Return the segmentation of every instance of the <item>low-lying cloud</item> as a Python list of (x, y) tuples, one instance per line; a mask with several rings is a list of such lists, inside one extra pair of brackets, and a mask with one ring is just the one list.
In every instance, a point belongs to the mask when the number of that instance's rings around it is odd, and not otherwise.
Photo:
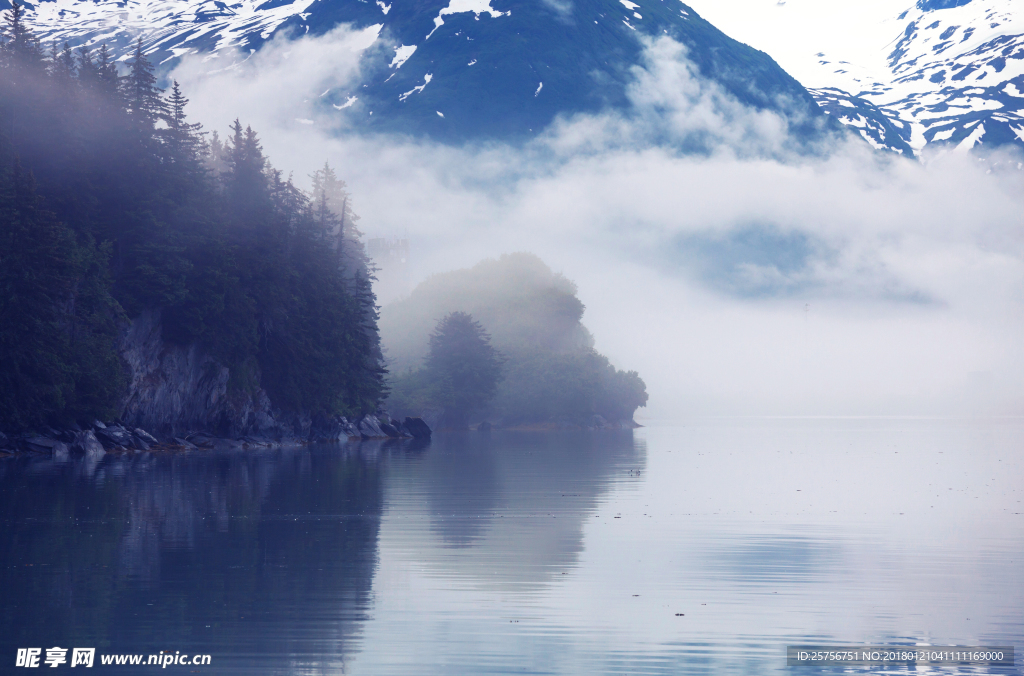
[[(953, 152), (921, 162), (877, 154), (857, 139), (837, 141), (825, 156), (795, 153), (784, 117), (746, 108), (697, 74), (682, 46), (666, 38), (650, 40), (629, 92), (633, 110), (560, 119), (532, 142), (519, 146), (481, 144), (454, 147), (406, 138), (358, 134), (347, 127), (345, 114), (319, 99), (325, 89), (358, 89), (361, 51), (374, 35), (338, 29), (321, 37), (278, 38), (253, 55), (187, 60), (173, 72), (192, 101), (192, 116), (223, 131), (235, 116), (256, 128), (274, 165), (301, 178), (328, 159), (348, 182), (367, 236), (409, 236), (415, 279), (516, 250), (531, 250), (578, 284), (598, 347), (621, 368), (638, 369), (649, 385), (649, 415), (666, 418), (698, 414), (853, 415), (1024, 414), (1024, 236), (1024, 182), (1016, 156), (996, 164)], [(391, 49), (384, 35), (372, 49)]]

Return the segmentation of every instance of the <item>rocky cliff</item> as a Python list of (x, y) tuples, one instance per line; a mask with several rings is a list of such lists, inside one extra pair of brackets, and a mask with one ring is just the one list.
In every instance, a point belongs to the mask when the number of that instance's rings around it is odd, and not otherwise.
[(122, 405), (122, 418), (128, 424), (150, 430), (159, 436), (182, 436), (191, 431), (202, 430), (221, 436), (238, 436), (250, 434), (280, 438), (287, 436), (307, 436), (312, 422), (308, 417), (275, 415), (268, 397), (262, 389), (248, 392), (228, 392), (229, 369), (212, 358), (199, 345), (177, 346), (163, 341), (159, 309), (145, 312), (132, 322), (124, 333), (119, 349), (130, 370), (129, 386)]
[(150, 310), (133, 320), (122, 335), (119, 350), (130, 371), (129, 385), (122, 404), (122, 421), (126, 426), (147, 429), (160, 438), (184, 438), (196, 432), (224, 439), (287, 442), (335, 440), (350, 438), (430, 437), (430, 431), (421, 421), (387, 422), (370, 415), (351, 421), (343, 417), (281, 411), (273, 407), (265, 391), (259, 387), (247, 391), (229, 387), (230, 370), (208, 354), (197, 344), (179, 346), (163, 341), (159, 310)]
[(160, 311), (147, 311), (125, 327), (117, 347), (129, 370), (129, 383), (121, 403), (121, 418), (111, 421), (81, 421), (63, 429), (45, 428), (6, 435), (0, 430), (0, 457), (20, 453), (49, 454), (58, 459), (76, 455), (98, 460), (104, 453), (227, 447), (247, 448), (280, 444), (371, 439), (429, 439), (432, 429), (420, 418), (406, 418), (404, 422), (368, 414), (356, 419), (320, 414), (287, 412), (274, 408), (262, 387), (245, 392), (229, 386), (230, 371), (196, 344), (181, 346), (163, 341)]
[(7, 435), (0, 429), (0, 455), (17, 452), (88, 455), (106, 451), (149, 450), (152, 446), (193, 448), (198, 446), (232, 445), (237, 446), (379, 438), (429, 438), (431, 431), (420, 419), (398, 422), (367, 415), (351, 420), (341, 416), (275, 410), (266, 392), (261, 387), (245, 390), (229, 386), (230, 370), (196, 344), (181, 346), (163, 341), (160, 310), (149, 310), (130, 322), (122, 332), (116, 347), (128, 370), (128, 385), (121, 400), (119, 419), (79, 421), (61, 429), (46, 427)]

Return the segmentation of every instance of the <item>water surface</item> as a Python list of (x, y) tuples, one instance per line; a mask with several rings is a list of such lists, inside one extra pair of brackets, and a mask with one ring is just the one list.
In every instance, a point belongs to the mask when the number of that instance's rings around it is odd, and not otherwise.
[[(1024, 422), (1017, 420), (808, 419), (694, 420), (622, 432), (503, 432), (438, 435), (430, 444), (372, 442), (247, 452), (109, 455), (97, 463), (21, 458), (0, 463), (0, 659), (12, 666), (17, 647), (96, 647), (98, 653), (209, 653), (210, 667), (167, 667), (180, 673), (341, 674), (753, 674), (801, 671), (785, 667), (785, 645), (806, 643), (855, 644), (1024, 645)], [(1020, 673), (1019, 668), (936, 669), (938, 673)], [(874, 667), (846, 671), (909, 674), (910, 669)], [(97, 667), (95, 672), (132, 673), (132, 667)]]

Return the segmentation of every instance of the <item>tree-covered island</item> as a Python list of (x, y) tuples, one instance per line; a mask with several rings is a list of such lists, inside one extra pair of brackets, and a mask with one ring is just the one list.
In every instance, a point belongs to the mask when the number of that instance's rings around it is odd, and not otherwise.
[(556, 273), (535, 255), (520, 252), (483, 261), (471, 268), (434, 275), (419, 285), (408, 297), (383, 307), (379, 323), (389, 371), (389, 409), (398, 414), (432, 412), (428, 417), (444, 427), (463, 428), (472, 422), (507, 427), (556, 428), (563, 427), (634, 427), (633, 413), (647, 402), (646, 386), (637, 372), (617, 370), (606, 357), (595, 350), (593, 336), (581, 322), (585, 308), (572, 281)]

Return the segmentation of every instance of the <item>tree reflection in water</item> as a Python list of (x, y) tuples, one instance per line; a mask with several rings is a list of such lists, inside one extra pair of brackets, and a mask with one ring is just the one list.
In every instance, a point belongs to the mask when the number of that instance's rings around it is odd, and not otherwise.
[(0, 463), (0, 586), (5, 592), (0, 617), (0, 655), (28, 646), (96, 647), (98, 653), (156, 654), (162, 650), (212, 654), (216, 673), (347, 673), (374, 605), (384, 514), (392, 514), (390, 534), (426, 568), (472, 580), (478, 567), (480, 584), (538, 588), (574, 565), (582, 548), (585, 516), (620, 474), (644, 464), (644, 450), (629, 431), (609, 433), (464, 433), (435, 436), (433, 442), (370, 442), (273, 450), (168, 454), (108, 455), (98, 462), (20, 458)]
[(82, 463), (55, 464), (31, 459), (7, 463), (0, 484), (0, 576), (5, 593), (0, 629), (3, 654), (34, 645), (96, 647), (99, 652), (155, 653), (164, 650), (213, 654), (219, 671), (257, 667), (263, 672), (335, 669), (341, 665), (366, 616), (375, 565), (382, 504), (381, 462), (375, 444), (359, 448), (300, 449), (210, 454), (107, 456), (92, 472)]

